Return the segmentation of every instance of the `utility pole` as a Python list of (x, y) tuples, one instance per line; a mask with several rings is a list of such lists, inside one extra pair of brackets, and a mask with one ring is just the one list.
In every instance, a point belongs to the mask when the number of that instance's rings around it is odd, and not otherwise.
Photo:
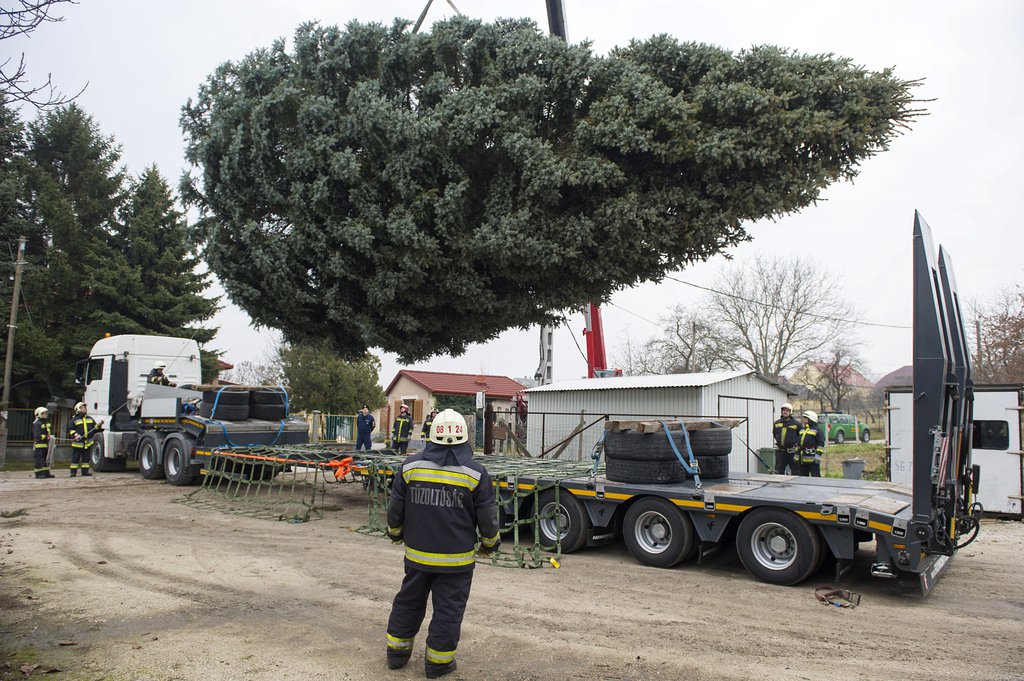
[(0, 469), (5, 468), (8, 436), (8, 408), (10, 397), (10, 389), (13, 360), (14, 346), (22, 268), (24, 261), (26, 237), (21, 236), (18, 243), (18, 253), (15, 265), (15, 271), (6, 350), (4, 372), (2, 396), (0, 400)]

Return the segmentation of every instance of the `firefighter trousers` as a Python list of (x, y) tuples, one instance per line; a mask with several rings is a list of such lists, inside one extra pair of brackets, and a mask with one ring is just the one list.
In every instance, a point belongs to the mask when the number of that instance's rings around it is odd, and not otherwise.
[(91, 447), (79, 446), (71, 445), (71, 463), (70, 467), (71, 471), (75, 471), (79, 469), (86, 471), (90, 470), (90, 453)]
[(435, 573), (420, 570), (406, 565), (402, 586), (395, 597), (387, 628), (388, 652), (389, 659), (408, 658), (411, 653), (413, 642), (425, 616), (428, 595), (432, 596), (433, 614), (428, 629), (425, 660), (427, 669), (443, 667), (453, 661), (461, 632), (461, 626), (471, 587), (473, 571)]

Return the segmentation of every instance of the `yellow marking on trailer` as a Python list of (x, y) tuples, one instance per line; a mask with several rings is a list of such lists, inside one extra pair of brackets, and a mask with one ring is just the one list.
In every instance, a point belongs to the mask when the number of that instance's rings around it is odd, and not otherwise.
[[(626, 500), (631, 498), (636, 495), (630, 494), (617, 493), (609, 492), (604, 492), (604, 499), (611, 499)], [(584, 490), (570, 489), (569, 492), (576, 496), (595, 497), (597, 496), (597, 490)]]
[(703, 509), (704, 507), (703, 501), (697, 501), (678, 499), (670, 499), (671, 502), (679, 506), (683, 506)]
[(891, 533), (893, 528), (892, 525), (889, 525), (882, 523), (874, 521), (869, 521), (868, 526), (869, 528), (879, 530), (884, 532)]
[(834, 514), (827, 515), (817, 512), (801, 511), (797, 511), (797, 514), (809, 520), (831, 521), (836, 523), (837, 519)]
[[(533, 484), (519, 483), (515, 486), (519, 489), (530, 490), (534, 489), (537, 486)], [(497, 483), (499, 487), (509, 488), (510, 484), (506, 481), (500, 481)]]

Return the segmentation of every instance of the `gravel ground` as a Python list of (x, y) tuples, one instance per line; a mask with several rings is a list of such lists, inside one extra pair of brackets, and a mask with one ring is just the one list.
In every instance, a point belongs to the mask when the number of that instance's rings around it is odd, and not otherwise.
[[(388, 671), (384, 659), (384, 626), (402, 575), (401, 549), (380, 538), (355, 532), (367, 519), (365, 495), (359, 485), (331, 485), (324, 519), (297, 525), (203, 510), (179, 503), (184, 490), (127, 473), (38, 481), (23, 473), (0, 473), (0, 512), (14, 517), (0, 518), (0, 679), (21, 679), (55, 669), (52, 678), (149, 680), (422, 679), (423, 636), (418, 637), (412, 663), (402, 671)], [(455, 679), (535, 680), (566, 679), (837, 679), (977, 679), (1001, 681), (1024, 678), (1024, 598), (1019, 590), (1024, 533), (1021, 522), (986, 522), (978, 540), (959, 554), (926, 600), (894, 595), (888, 582), (867, 577), (870, 554), (861, 550), (847, 587), (862, 594), (861, 606), (847, 610), (820, 605), (813, 597), (815, 587), (830, 583), (827, 569), (797, 587), (777, 587), (755, 581), (744, 571), (731, 548), (706, 561), (663, 570), (638, 565), (620, 543), (563, 557), (562, 567), (530, 570), (477, 566)]]

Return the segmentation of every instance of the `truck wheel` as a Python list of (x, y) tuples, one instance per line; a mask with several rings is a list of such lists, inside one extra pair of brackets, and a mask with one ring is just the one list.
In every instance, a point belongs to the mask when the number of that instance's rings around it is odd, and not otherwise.
[(191, 464), (190, 448), (181, 435), (173, 434), (165, 439), (163, 446), (163, 460), (167, 479), (170, 484), (177, 486), (187, 486), (193, 483), (196, 476), (195, 468)]
[(870, 431), (866, 428), (861, 430), (861, 441), (864, 443), (868, 443), (870, 440)]
[(840, 429), (835, 432), (835, 441), (837, 444), (841, 444), (845, 442), (845, 435), (844, 430)]
[(145, 433), (139, 439), (137, 450), (140, 474), (143, 478), (153, 480), (164, 479), (164, 468), (159, 456), (159, 443), (156, 435), (152, 433)]
[[(605, 452), (607, 457), (637, 461), (668, 461), (676, 459), (675, 453), (670, 445), (664, 431), (653, 433), (641, 433), (634, 431), (608, 431), (605, 435)], [(729, 428), (713, 427), (706, 429), (689, 432), (690, 444), (695, 456), (718, 456), (730, 454), (732, 447), (732, 434)], [(671, 431), (673, 441), (683, 456), (687, 456), (685, 443), (681, 431)]]
[(801, 582), (820, 566), (822, 557), (821, 539), (816, 529), (803, 518), (787, 510), (776, 508), (761, 508), (751, 511), (741, 522), (737, 531), (736, 542), (737, 552), (744, 567), (753, 575), (762, 581), (774, 584), (787, 586)]
[(688, 475), (679, 460), (674, 457), (670, 460), (658, 461), (652, 461), (606, 458), (606, 465), (605, 474), (608, 480), (617, 482), (630, 483), (659, 483), (666, 484), (682, 482), (686, 480)]
[(591, 522), (583, 504), (570, 493), (563, 489), (558, 490), (557, 502), (554, 489), (549, 489), (539, 494), (537, 514), (538, 519), (537, 523), (542, 547), (546, 550), (553, 551), (560, 537), (561, 553), (572, 553), (585, 545), (588, 532), (591, 528)]
[(124, 458), (109, 459), (104, 456), (104, 445), (102, 439), (96, 439), (90, 451), (90, 465), (93, 472), (103, 472), (124, 471), (126, 466), (126, 462)]
[(623, 523), (623, 539), (631, 554), (640, 562), (646, 565), (663, 568), (669, 568), (690, 557), (693, 553), (696, 546), (694, 529), (688, 516), (667, 500), (656, 497), (647, 497), (639, 500), (632, 504), (626, 514)]

